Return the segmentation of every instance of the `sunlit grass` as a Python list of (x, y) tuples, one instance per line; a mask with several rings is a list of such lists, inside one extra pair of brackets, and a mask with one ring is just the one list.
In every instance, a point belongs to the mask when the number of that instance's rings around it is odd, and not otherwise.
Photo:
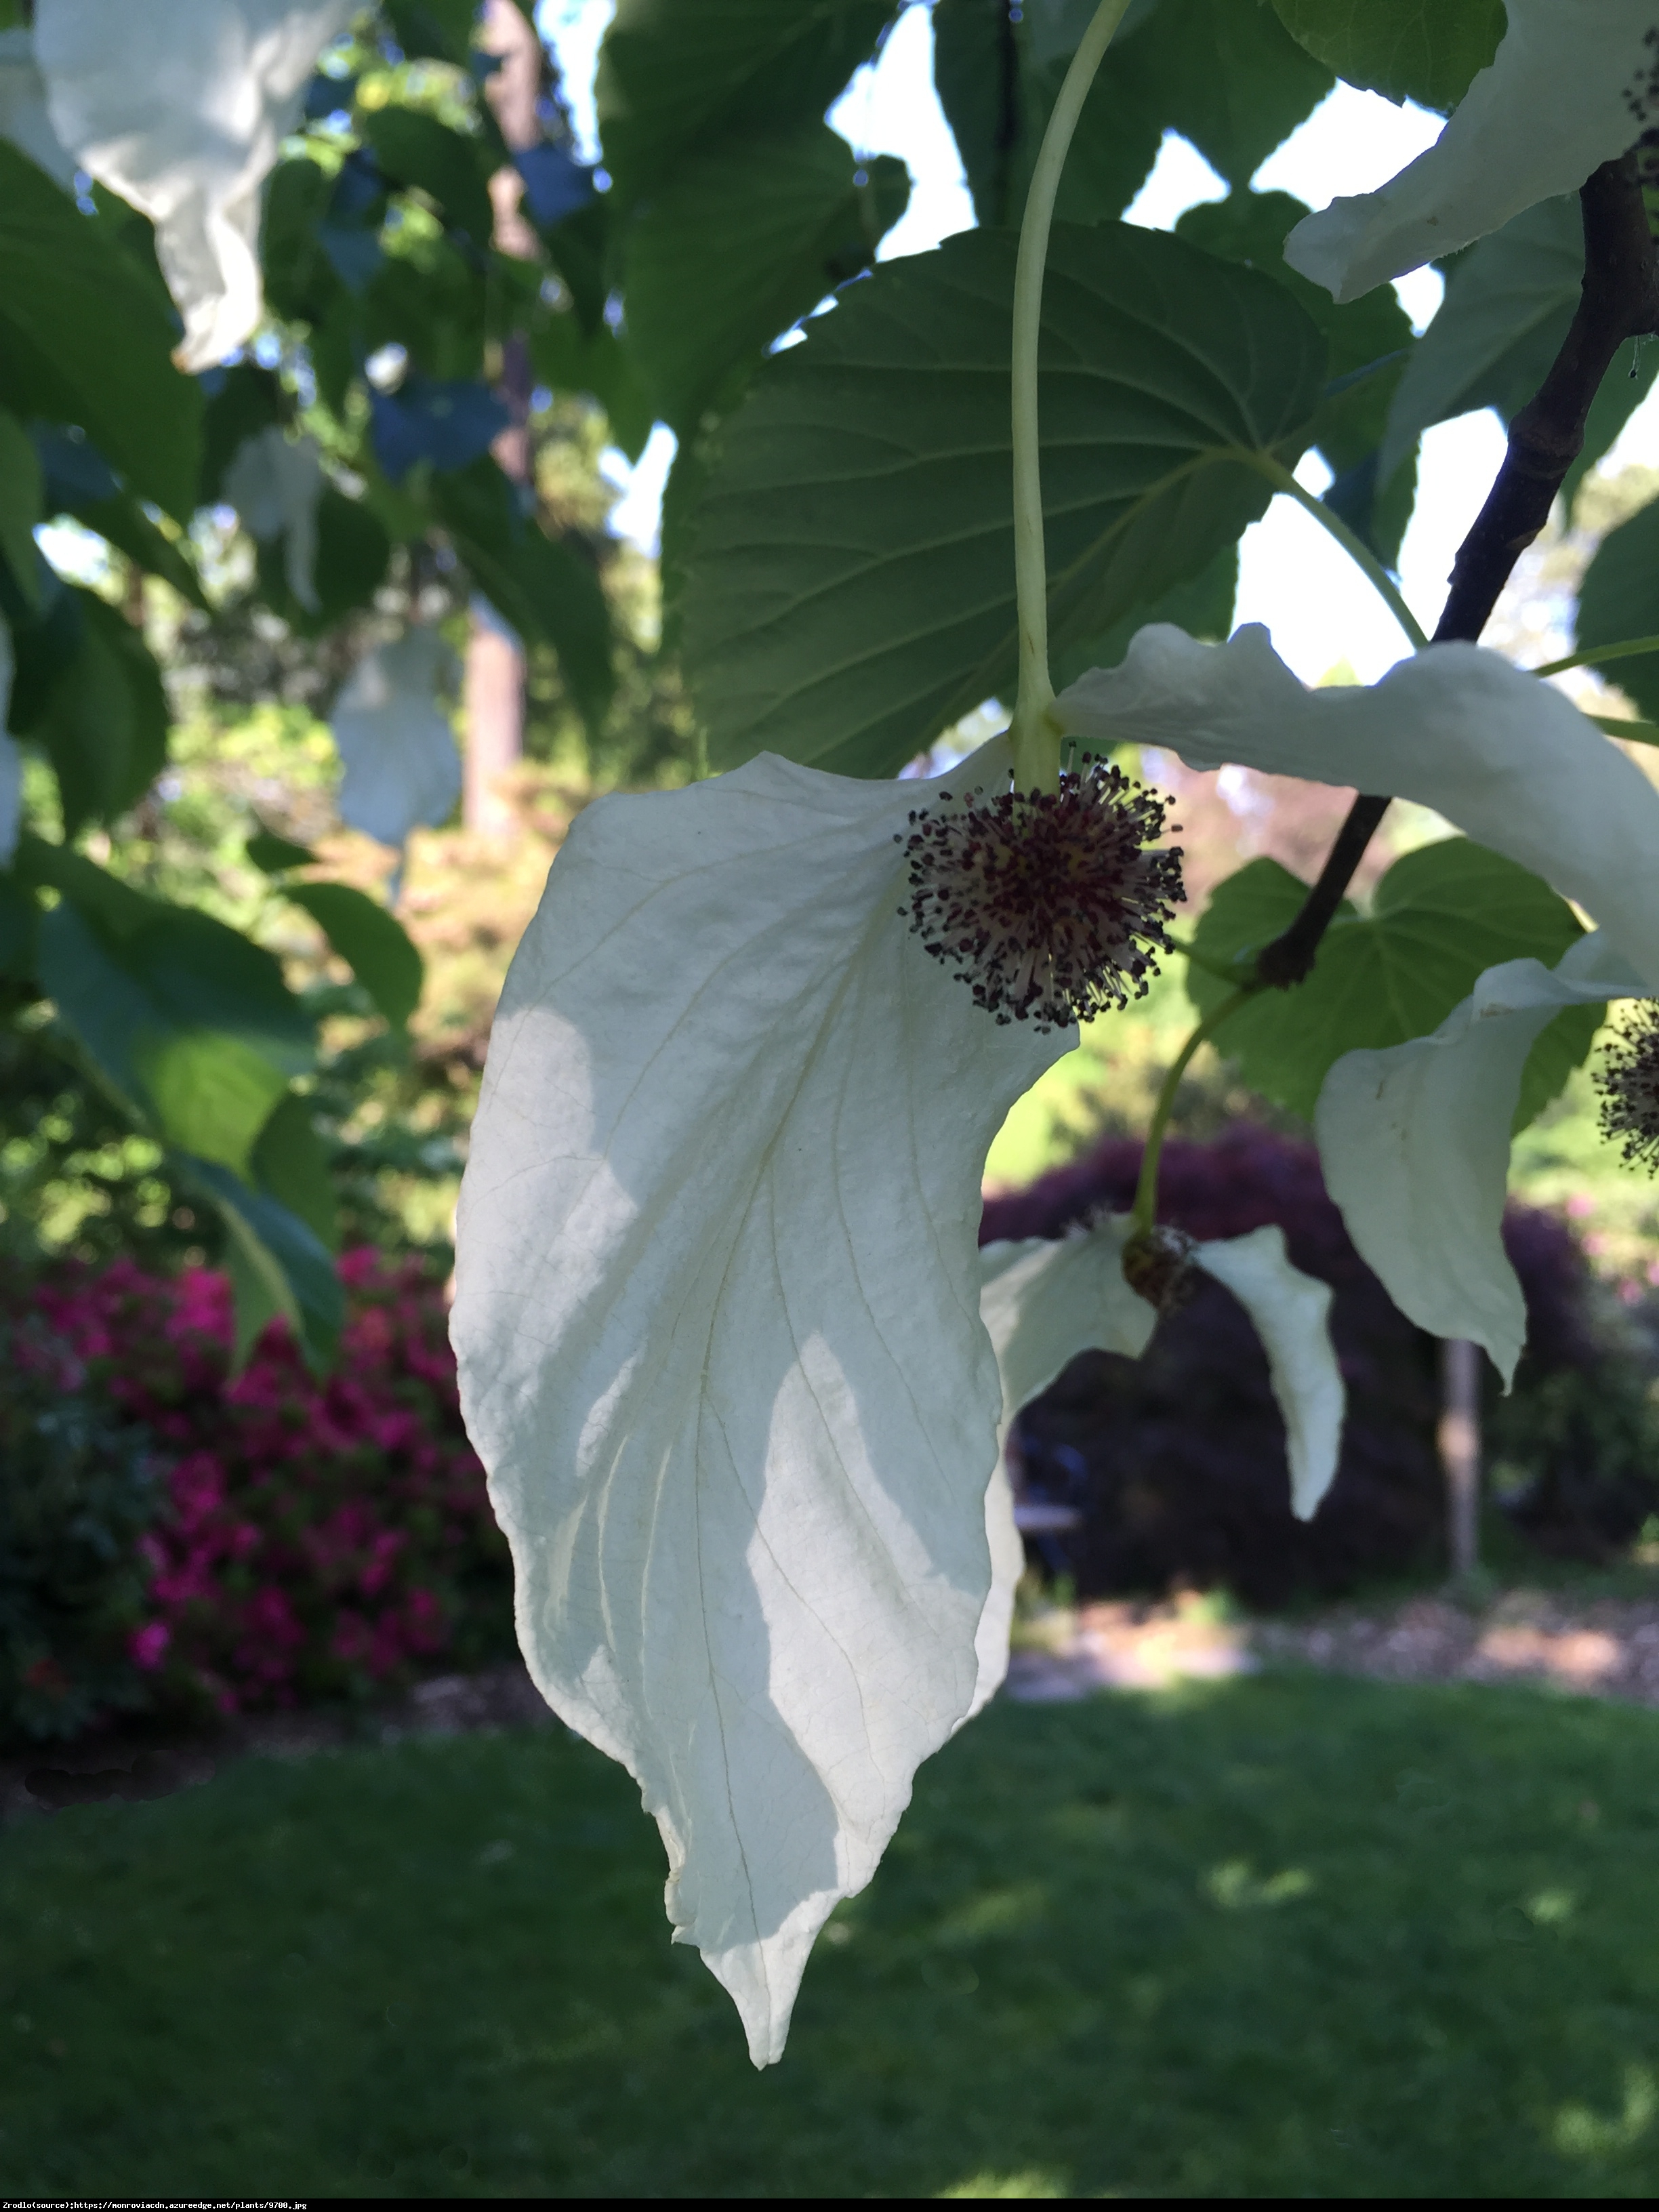
[(0, 2166), (12, 2194), (606, 2195), (1637, 2195), (1659, 2185), (1659, 1716), (1506, 1690), (1401, 1688), (1285, 1675), (1051, 1709), (996, 1707), (933, 1762), (876, 1884), (839, 1913), (813, 1961), (784, 2064), (755, 2075), (726, 1996), (663, 1925), (661, 1851), (624, 1776), (559, 1730), (239, 1765), (206, 1789), (153, 1805), (84, 1808), (0, 1836)]

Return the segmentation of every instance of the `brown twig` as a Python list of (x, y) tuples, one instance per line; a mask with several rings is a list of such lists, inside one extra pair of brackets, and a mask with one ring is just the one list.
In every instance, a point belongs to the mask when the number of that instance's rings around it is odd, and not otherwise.
[[(1447, 600), (1431, 641), (1477, 641), (1516, 562), (1547, 521), (1552, 504), (1583, 446), (1587, 415), (1602, 380), (1624, 341), (1659, 331), (1659, 273), (1633, 153), (1598, 167), (1580, 191), (1586, 258), (1580, 301), (1565, 341), (1536, 396), (1510, 422), (1507, 455), (1484, 506), (1456, 554)], [(1268, 985), (1285, 989), (1304, 979), (1368, 843), (1390, 802), (1387, 797), (1357, 796), (1319, 877), (1291, 924), (1258, 956), (1256, 976)]]

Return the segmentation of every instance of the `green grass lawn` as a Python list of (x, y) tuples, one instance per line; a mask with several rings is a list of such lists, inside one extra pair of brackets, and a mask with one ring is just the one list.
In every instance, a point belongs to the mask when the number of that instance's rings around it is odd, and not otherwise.
[(0, 1833), (0, 2190), (6, 2194), (1650, 2195), (1659, 2179), (1659, 1714), (1512, 1690), (1411, 1688), (1285, 1674), (1060, 1708), (996, 1707), (932, 1763), (877, 1882), (834, 1921), (811, 1967), (784, 2063), (757, 2075), (727, 2000), (693, 1955), (666, 1942), (659, 1846), (620, 1771), (558, 1730), (238, 1764), (210, 1786), (154, 1805), (88, 1807)]

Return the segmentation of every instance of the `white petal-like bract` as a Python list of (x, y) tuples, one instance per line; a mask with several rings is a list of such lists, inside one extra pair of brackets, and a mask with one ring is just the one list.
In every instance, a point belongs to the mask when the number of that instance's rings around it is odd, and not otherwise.
[(1326, 1182), (1358, 1250), (1408, 1318), (1436, 1335), (1481, 1343), (1508, 1384), (1525, 1340), (1525, 1304), (1501, 1238), (1512, 1124), (1527, 1055), (1540, 1030), (1564, 1008), (1641, 992), (1642, 981), (1601, 933), (1575, 942), (1553, 971), (1528, 958), (1489, 969), (1434, 1033), (1382, 1050), (1357, 1050), (1336, 1060), (1326, 1078), (1316, 1108), (1316, 1128)]
[(1238, 1237), (1200, 1243), (1194, 1255), (1196, 1263), (1237, 1297), (1253, 1321), (1268, 1356), (1271, 1386), (1285, 1420), (1293, 1513), (1304, 1521), (1311, 1518), (1337, 1472), (1346, 1394), (1328, 1333), (1331, 1287), (1291, 1266), (1281, 1227), (1271, 1224)]
[(27, 27), (0, 32), (0, 134), (67, 191), (73, 188), (76, 163), (58, 138), (46, 108), (45, 83), (34, 58), (33, 35)]
[(185, 325), (179, 366), (193, 374), (223, 359), (252, 336), (263, 312), (258, 247), (261, 185), (299, 117), (303, 88), (323, 47), (349, 24), (358, 0), (35, 0), (34, 48), (55, 134), (83, 168), (155, 222), (159, 263)]
[(1119, 668), (1088, 672), (1060, 696), (1054, 711), (1069, 732), (1102, 744), (1123, 740), (1167, 747), (1199, 770), (1235, 763), (1261, 770), (1408, 799), (1437, 810), (1474, 840), (1520, 863), (1585, 907), (1646, 981), (1659, 988), (1659, 794), (1632, 762), (1559, 692), (1473, 644), (1437, 644), (1397, 665), (1373, 686), (1305, 688), (1274, 652), (1264, 627), (1246, 625), (1222, 647), (1202, 645), (1173, 625), (1152, 624), (1138, 632)]
[(672, 793), (605, 797), (577, 817), (509, 974), (494, 1032), (459, 1210), (454, 1334), (465, 1417), (515, 1558), (518, 1632), (534, 1679), (563, 1718), (634, 1773), (669, 1852), (669, 1917), (735, 1997), (757, 2064), (778, 2057), (809, 1948), (836, 1901), (867, 1883), (909, 1797), (915, 1770), (968, 1716), (980, 1685), (979, 1632), (992, 1585), (986, 1514), (1002, 1401), (995, 1358), (980, 1314), (979, 1186), (985, 1152), (1010, 1104), (1073, 1039), (992, 1023), (908, 932), (900, 837), (927, 786), (855, 782), (763, 755), (732, 774)]
[(314, 580), (318, 507), (325, 483), (316, 441), (307, 435), (293, 441), (274, 423), (244, 441), (226, 470), (221, 489), (251, 535), (262, 542), (283, 539), (285, 578), (295, 600), (310, 613), (319, 610)]
[(416, 826), (439, 826), (448, 818), (460, 793), (463, 773), (453, 728), (436, 696), (440, 684), (452, 675), (455, 657), (434, 630), (416, 627), (391, 644), (370, 651), (357, 665), (337, 698), (330, 726), (345, 770), (336, 804), (342, 820), (386, 845), (401, 846)]
[(1000, 1451), (1016, 1414), (1084, 1350), (1096, 1348), (1138, 1358), (1150, 1339), (1157, 1317), (1152, 1306), (1131, 1290), (1122, 1276), (1121, 1256), (1129, 1226), (1127, 1217), (1113, 1217), (1087, 1230), (1077, 1229), (1061, 1239), (996, 1243), (981, 1249), (981, 1313), (996, 1354), (1003, 1389), (998, 1465), (986, 1503), (993, 1560), (993, 1584), (978, 1635), (980, 1679), (970, 1715), (981, 1708), (1005, 1678), (1016, 1589), (1024, 1564), (1024, 1548), (1014, 1523), (1012, 1497)]
[(1578, 190), (1596, 167), (1632, 146), (1659, 109), (1659, 54), (1653, 0), (1506, 0), (1508, 28), (1491, 65), (1477, 76), (1436, 143), (1376, 192), (1339, 199), (1297, 224), (1284, 243), (1285, 262), (1344, 302), (1495, 230), (1539, 200)]

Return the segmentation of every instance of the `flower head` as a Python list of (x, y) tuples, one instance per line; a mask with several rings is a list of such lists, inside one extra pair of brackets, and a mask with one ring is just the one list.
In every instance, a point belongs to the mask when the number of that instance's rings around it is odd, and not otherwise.
[(1659, 1010), (1650, 1001), (1632, 1011), (1622, 1032), (1608, 1042), (1595, 1085), (1601, 1098), (1601, 1125), (1603, 1134), (1622, 1145), (1622, 1158), (1626, 1164), (1641, 1164), (1651, 1173), (1659, 1172)]
[(1179, 849), (1149, 849), (1164, 828), (1164, 805), (1113, 766), (1085, 759), (1079, 769), (1061, 774), (1058, 789), (956, 799), (942, 789), (935, 806), (914, 812), (904, 850), (908, 865), (911, 924), (927, 951), (970, 987), (974, 1002), (1001, 1022), (1033, 1020), (1040, 1031), (1070, 1025), (1142, 995), (1182, 889)]

